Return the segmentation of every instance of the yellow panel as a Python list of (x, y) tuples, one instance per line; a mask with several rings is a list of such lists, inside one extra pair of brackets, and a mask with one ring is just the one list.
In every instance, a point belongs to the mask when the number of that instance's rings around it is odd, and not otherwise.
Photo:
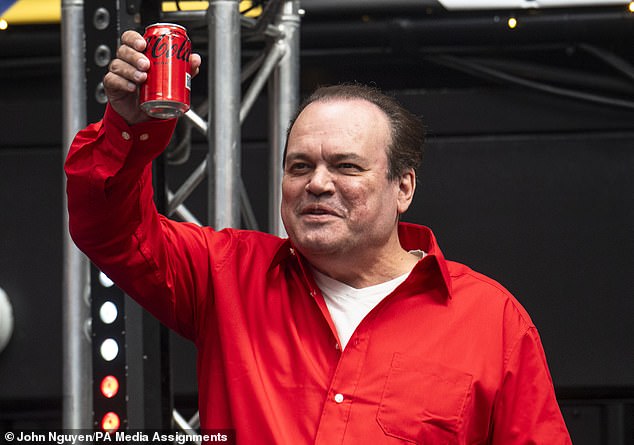
[(1, 17), (6, 20), (9, 26), (17, 24), (32, 24), (59, 23), (61, 15), (61, 0), (18, 0), (15, 4), (8, 9)]
[[(208, 1), (180, 1), (180, 10), (184, 11), (203, 10), (208, 10)], [(176, 1), (162, 1), (162, 10), (166, 12), (172, 12), (178, 10)]]
[[(246, 16), (251, 17), (258, 17), (262, 12), (262, 7), (258, 6), (254, 8), (249, 10), (246, 14)], [(241, 12), (245, 11), (253, 6), (253, 1), (249, 0), (242, 0), (239, 7)]]
[[(18, 24), (32, 24), (59, 23), (61, 16), (61, 0), (18, 0), (15, 4), (8, 9), (1, 17), (7, 22), (9, 26)], [(208, 1), (181, 1), (180, 6), (181, 10), (206, 10), (208, 7)], [(177, 10), (177, 3), (174, 1), (164, 1), (162, 4), (162, 10), (168, 12)], [(240, 10), (243, 11), (247, 9), (252, 5), (252, 1), (244, 0), (240, 2)], [(258, 7), (248, 12), (247, 16), (256, 17), (261, 14), (261, 8)]]

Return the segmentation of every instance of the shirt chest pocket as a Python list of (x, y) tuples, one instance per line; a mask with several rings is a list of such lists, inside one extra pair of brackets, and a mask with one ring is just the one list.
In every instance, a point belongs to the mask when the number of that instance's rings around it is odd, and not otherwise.
[(393, 358), (390, 370), (387, 377), (377, 415), (377, 420), (385, 434), (408, 442), (425, 445), (454, 444), (459, 443), (465, 407), (471, 392), (472, 376), (455, 369), (445, 367), (439, 364), (415, 360), (397, 352)]

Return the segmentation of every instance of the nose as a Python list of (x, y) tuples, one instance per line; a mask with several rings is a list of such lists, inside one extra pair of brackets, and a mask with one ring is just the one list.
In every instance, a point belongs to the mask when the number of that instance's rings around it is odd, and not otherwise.
[(306, 191), (316, 196), (324, 194), (333, 194), (335, 188), (333, 174), (324, 166), (319, 166), (314, 169), (306, 185)]

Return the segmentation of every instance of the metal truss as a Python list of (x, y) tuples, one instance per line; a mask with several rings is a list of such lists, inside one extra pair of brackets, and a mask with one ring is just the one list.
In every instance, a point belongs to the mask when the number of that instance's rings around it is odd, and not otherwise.
[[(202, 38), (207, 44), (208, 96), (201, 105), (187, 112), (181, 120), (184, 131), (180, 131), (176, 146), (188, 152), (191, 141), (191, 131), (197, 131), (206, 137), (208, 150), (206, 158), (175, 191), (168, 190), (161, 174), (155, 186), (166, 200), (157, 206), (167, 214), (191, 222), (200, 222), (184, 205), (185, 200), (207, 177), (207, 223), (215, 228), (236, 227), (258, 228), (241, 176), (241, 126), (263, 89), (268, 86), (270, 151), (269, 158), (269, 232), (285, 235), (279, 214), (281, 198), (281, 165), (287, 126), (298, 105), (299, 93), (299, 31), (301, 10), (298, 0), (267, 0), (247, 2), (236, 0), (209, 0), (207, 10), (187, 10), (188, 1), (164, 2), (153, 0), (103, 0), (96, 4), (79, 0), (63, 0), (62, 4), (64, 145), (67, 150), (76, 132), (87, 123), (100, 118), (106, 101), (101, 80), (115, 51), (121, 31), (130, 28), (139, 29), (155, 21), (174, 22), (198, 31), (203, 30)], [(75, 248), (66, 234), (64, 258), (64, 427), (76, 429), (92, 428), (91, 402), (90, 335), (85, 334), (90, 322), (88, 262)], [(199, 426), (198, 414), (187, 420), (173, 409), (171, 421), (189, 435)], [(242, 48), (246, 41), (262, 43), (259, 53), (242, 66)], [(249, 3), (248, 10), (258, 9), (259, 14), (248, 15), (240, 11), (242, 3)], [(176, 11), (166, 12), (163, 3), (176, 4)], [(85, 85), (84, 91), (76, 85)], [(158, 335), (152, 334), (153, 342)]]
[[(255, 19), (239, 13), (238, 1), (210, 1), (208, 11), (181, 11), (163, 14), (166, 20), (190, 25), (194, 29), (206, 24), (208, 32), (208, 93), (209, 99), (197, 109), (188, 111), (185, 116), (187, 130), (195, 130), (206, 136), (210, 147), (209, 155), (194, 171), (176, 192), (168, 191), (167, 213), (189, 221), (198, 222), (182, 205), (185, 200), (205, 177), (212, 178), (208, 183), (208, 221), (214, 228), (239, 227), (241, 219), (248, 228), (258, 228), (240, 173), (240, 128), (262, 90), (268, 83), (270, 117), (270, 174), (269, 231), (281, 235), (285, 234), (279, 216), (281, 172), (280, 168), (287, 125), (297, 106), (299, 85), (299, 34), (300, 10), (298, 1), (271, 0), (261, 3), (261, 14)], [(241, 68), (241, 54), (240, 41), (235, 36), (241, 34), (250, 41), (264, 41), (264, 49)], [(177, 146), (189, 145), (190, 137), (186, 130)], [(245, 85), (245, 93), (240, 103), (240, 89)]]

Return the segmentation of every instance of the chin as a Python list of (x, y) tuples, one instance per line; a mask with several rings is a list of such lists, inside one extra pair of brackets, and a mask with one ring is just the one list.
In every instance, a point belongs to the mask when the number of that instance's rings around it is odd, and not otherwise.
[(316, 256), (333, 255), (341, 251), (342, 248), (341, 243), (333, 243), (332, 240), (315, 239), (303, 237), (300, 237), (296, 239), (292, 239), (293, 243), (302, 254), (307, 257)]
[(304, 224), (301, 220), (296, 223), (286, 226), (287, 233), (292, 243), (304, 256), (315, 255), (331, 255), (340, 252), (349, 238), (347, 231), (333, 224)]

